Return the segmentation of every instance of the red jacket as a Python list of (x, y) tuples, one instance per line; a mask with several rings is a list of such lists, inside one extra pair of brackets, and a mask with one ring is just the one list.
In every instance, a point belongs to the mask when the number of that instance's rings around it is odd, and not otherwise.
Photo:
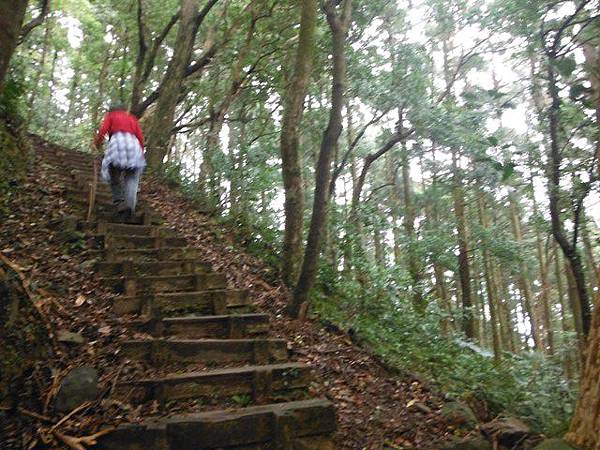
[(97, 147), (101, 145), (104, 138), (107, 134), (110, 136), (117, 132), (125, 132), (133, 134), (136, 136), (143, 150), (144, 147), (144, 138), (137, 118), (126, 111), (120, 110), (107, 113), (103, 120), (98, 132), (95, 138), (94, 142)]

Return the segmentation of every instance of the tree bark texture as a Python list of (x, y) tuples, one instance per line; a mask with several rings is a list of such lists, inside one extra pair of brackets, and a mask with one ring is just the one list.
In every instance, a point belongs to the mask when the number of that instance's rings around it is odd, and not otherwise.
[(346, 65), (345, 44), (351, 17), (351, 0), (343, 0), (339, 14), (334, 2), (329, 2), (324, 5), (326, 16), (332, 35), (333, 52), (332, 50), (333, 68), (331, 106), (327, 128), (323, 133), (315, 175), (315, 188), (312, 215), (302, 267), (298, 282), (294, 290), (293, 296), (289, 309), (290, 315), (301, 319), (305, 318), (309, 304), (309, 294), (316, 280), (323, 230), (327, 220), (332, 162), (337, 142), (342, 130), (342, 111), (344, 103), (344, 94), (346, 83)]
[(282, 173), (285, 196), (284, 208), (285, 212), (285, 224), (282, 257), (282, 277), (287, 286), (295, 286), (301, 265), (304, 203), (304, 194), (302, 174), (302, 160), (299, 145), (299, 127), (301, 123), (304, 108), (303, 104), (312, 67), (313, 54), (317, 14), (317, 0), (301, 0), (301, 18), (299, 36), (299, 41), (296, 53), (294, 71), (287, 90), (282, 122), (280, 142), (280, 147), (282, 162)]
[(566, 439), (581, 450), (600, 450), (600, 308), (595, 307), (589, 335), (585, 362), (580, 384), (580, 392), (577, 404)]
[(28, 2), (25, 0), (0, 0), (0, 93), (2, 92), (4, 84), (4, 80), (10, 64), (10, 60), (18, 43), (21, 31), (22, 24)]
[(197, 0), (181, 0), (181, 19), (172, 56), (161, 84), (160, 93), (156, 104), (156, 108), (146, 131), (147, 145), (147, 158), (149, 166), (155, 169), (160, 166), (167, 152), (173, 122), (181, 85), (185, 75), (185, 71), (192, 55), (195, 37), (194, 31), (196, 18), (198, 11)]
[[(552, 231), (554, 236), (570, 265), (577, 293), (583, 333), (587, 336), (591, 326), (591, 309), (584, 271), (576, 241), (568, 239), (562, 222), (560, 205), (561, 155), (559, 136), (560, 119), (559, 115), (561, 106), (555, 71), (551, 57), (547, 65), (548, 88), (551, 101), (549, 112), (550, 149), (549, 160), (550, 164), (548, 189)], [(576, 222), (575, 227), (581, 225)]]
[(467, 230), (464, 192), (464, 188), (458, 166), (457, 157), (457, 151), (453, 149), (453, 184), (452, 193), (454, 205), (454, 213), (456, 221), (459, 254), (458, 259), (459, 277), (460, 281), (462, 306), (462, 329), (468, 339), (473, 339), (475, 336), (475, 326), (474, 322), (469, 255), (468, 257), (469, 250), (467, 236)]

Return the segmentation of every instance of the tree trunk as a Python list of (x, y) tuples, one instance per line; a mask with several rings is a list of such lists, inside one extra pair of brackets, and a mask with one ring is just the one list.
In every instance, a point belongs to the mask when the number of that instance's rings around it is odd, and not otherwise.
[[(490, 326), (492, 333), (492, 344), (496, 365), (501, 361), (501, 353), (500, 338), (498, 332), (498, 315), (496, 309), (498, 303), (497, 296), (497, 289), (493, 275), (491, 258), (488, 250), (484, 247), (482, 252), (484, 268), (483, 267), (486, 287), (488, 307), (490, 312)], [(481, 192), (478, 197), (478, 206), (479, 218), (482, 228), (489, 229), (489, 221), (484, 203), (483, 195)]]
[(508, 279), (500, 267), (494, 266), (492, 269), (495, 282), (499, 289), (499, 296), (498, 309), (501, 335), (503, 343), (503, 348), (515, 353), (520, 349), (520, 343), (514, 337), (518, 337), (515, 331), (515, 322), (513, 316), (514, 312), (512, 306), (512, 299), (508, 285), (507, 287)]
[(475, 336), (470, 269), (468, 253), (467, 229), (465, 211), (465, 207), (464, 188), (462, 182), (462, 177), (459, 172), (457, 151), (453, 149), (452, 154), (453, 185), (452, 192), (457, 231), (459, 255), (458, 256), (458, 262), (461, 292), (462, 320), (462, 329), (468, 339), (473, 339)]
[(0, 93), (2, 92), (4, 84), (4, 80), (10, 64), (10, 60), (17, 45), (20, 35), (23, 20), (27, 5), (27, 0), (0, 0)]
[[(539, 324), (534, 310), (533, 297), (529, 275), (529, 271), (525, 263), (522, 259), (519, 264), (518, 286), (522, 296), (524, 309), (528, 317), (530, 323), (531, 333), (535, 348), (540, 351), (543, 351), (544, 347), (542, 340), (540, 338)], [(523, 239), (521, 224), (517, 203), (514, 193), (512, 191), (509, 195), (509, 202), (510, 216), (513, 233), (515, 240), (518, 244), (522, 245)]]
[(385, 262), (385, 255), (384, 244), (382, 240), (382, 232), (380, 228), (378, 223), (373, 224), (373, 239), (375, 254), (375, 261), (378, 266), (384, 269), (386, 265)]
[[(549, 160), (550, 164), (548, 189), (552, 231), (555, 238), (569, 263), (572, 272), (578, 299), (580, 315), (583, 332), (587, 337), (591, 326), (591, 309), (584, 272), (576, 240), (570, 241), (567, 237), (561, 217), (560, 198), (561, 161), (562, 159), (559, 138), (560, 119), (559, 115), (561, 102), (557, 85), (555, 66), (555, 57), (550, 53), (547, 65), (548, 88), (551, 101), (549, 113), (550, 148)], [(574, 223), (575, 233), (580, 224)]]
[(52, 93), (54, 88), (56, 65), (58, 57), (58, 50), (55, 50), (53, 55), (49, 78), (48, 82), (48, 86), (49, 94), (46, 99), (46, 114), (44, 115), (44, 119), (42, 129), (42, 137), (47, 138), (49, 124), (53, 102), (53, 98)]
[(47, 19), (44, 35), (39, 65), (34, 75), (34, 80), (32, 84), (35, 88), (31, 90), (28, 105), (27, 125), (31, 122), (35, 108), (35, 102), (40, 89), (36, 88), (40, 85), (40, 81), (44, 75), (48, 50), (50, 45), (50, 37), (52, 21)]
[(598, 69), (600, 66), (600, 47), (595, 46), (592, 42), (587, 42), (582, 45), (582, 47), (586, 63), (584, 66), (588, 75), (591, 86), (591, 97), (595, 108), (596, 128), (596, 158), (598, 175), (600, 175), (600, 73)]
[(392, 223), (394, 261), (398, 267), (402, 262), (401, 253), (401, 232), (399, 224), (401, 196), (396, 171), (396, 166), (397, 162), (393, 152), (387, 154), (386, 160), (387, 166), (387, 182), (392, 185), (388, 201)]
[(160, 91), (155, 110), (152, 116), (146, 133), (147, 143), (147, 149), (146, 153), (149, 167), (156, 169), (160, 166), (167, 152), (176, 108), (178, 102), (180, 89), (185, 75), (185, 71), (190, 61), (194, 45), (196, 18), (198, 14), (198, 2), (194, 0), (181, 0), (181, 19), (174, 47), (174, 51), (161, 84)]
[(167, 153), (175, 116), (175, 110), (179, 101), (182, 86), (194, 48), (194, 42), (201, 22), (218, 0), (208, 0), (201, 13), (198, 13), (198, 0), (181, 0), (180, 21), (172, 57), (160, 85), (155, 107), (149, 119), (146, 134), (147, 149), (146, 153), (149, 166), (155, 170), (159, 167)]
[(97, 99), (94, 104), (92, 108), (91, 121), (91, 125), (93, 128), (98, 127), (98, 120), (100, 116), (102, 107), (102, 103), (104, 99), (104, 95), (106, 84), (106, 77), (107, 79), (109, 65), (112, 59), (110, 55), (110, 49), (108, 46), (105, 50), (101, 69), (98, 78), (98, 84)]
[(346, 65), (345, 44), (351, 16), (351, 0), (343, 0), (340, 15), (336, 11), (335, 2), (329, 2), (324, 5), (328, 23), (331, 29), (333, 49), (332, 55), (333, 63), (332, 96), (328, 125), (323, 134), (315, 175), (315, 185), (313, 209), (306, 247), (301, 271), (289, 309), (291, 315), (296, 318), (305, 319), (309, 304), (309, 293), (313, 286), (316, 279), (323, 229), (327, 221), (331, 173), (331, 165), (336, 145), (342, 130), (342, 110), (344, 103), (344, 94), (346, 82)]
[[(536, 226), (535, 230), (537, 255), (539, 263), (540, 277), (541, 285), (539, 295), (540, 302), (543, 309), (542, 316), (545, 334), (545, 340), (547, 344), (547, 350), (550, 355), (554, 354), (555, 349), (554, 334), (552, 324), (552, 315), (549, 300), (550, 285), (549, 276), (548, 258), (546, 256), (543, 248), (543, 244), (539, 229)], [(536, 200), (534, 194), (532, 199), (534, 210), (534, 216), (538, 216), (539, 214)], [(533, 180), (530, 185), (533, 187)]]
[(579, 399), (571, 422), (569, 431), (565, 439), (581, 450), (596, 450), (600, 448), (600, 307), (595, 307), (589, 335), (584, 367), (581, 378)]
[[(563, 279), (563, 271), (560, 267), (564, 267), (560, 261), (560, 255), (555, 242), (553, 248), (555, 263), (555, 281), (557, 289), (557, 299), (561, 309), (560, 317), (561, 321), (562, 336), (564, 336), (574, 328), (569, 322), (567, 315), (567, 302), (565, 301)], [(563, 363), (564, 365), (566, 378), (571, 381), (575, 379), (575, 372), (571, 352), (566, 350), (566, 344), (562, 343), (564, 355)]]
[[(592, 273), (592, 278), (596, 287), (599, 290), (596, 292), (600, 293), (600, 268), (596, 262), (593, 249), (592, 242), (589, 235), (588, 224), (589, 222), (587, 218), (585, 218), (582, 225), (582, 236), (586, 258), (587, 259), (588, 271)], [(593, 294), (591, 298), (594, 298)]]
[(583, 326), (580, 304), (579, 294), (576, 281), (574, 275), (573, 270), (568, 260), (565, 260), (564, 267), (566, 274), (568, 291), (567, 291), (570, 309), (572, 311), (574, 326), (578, 340), (579, 354), (582, 359), (585, 348), (586, 338)]
[[(402, 186), (404, 205), (404, 227), (408, 242), (407, 248), (408, 270), (412, 280), (413, 304), (417, 312), (423, 313), (426, 307), (421, 285), (422, 277), (422, 268), (416, 252), (417, 241), (415, 229), (416, 212), (414, 202), (414, 194), (412, 188), (412, 181), (410, 177), (410, 162), (405, 140), (403, 139), (401, 143), (402, 149), (401, 161), (402, 181)], [(402, 123), (403, 115), (401, 111), (399, 113), (399, 122)]]
[(301, 123), (304, 109), (303, 105), (312, 66), (317, 15), (317, 0), (301, 0), (301, 18), (299, 36), (299, 42), (296, 53), (294, 71), (287, 90), (282, 122), (280, 142), (280, 148), (282, 160), (282, 173), (285, 196), (284, 208), (285, 212), (285, 224), (282, 257), (282, 277), (287, 286), (293, 287), (297, 281), (301, 265), (304, 204), (304, 192), (302, 174), (302, 159), (299, 147), (299, 127)]

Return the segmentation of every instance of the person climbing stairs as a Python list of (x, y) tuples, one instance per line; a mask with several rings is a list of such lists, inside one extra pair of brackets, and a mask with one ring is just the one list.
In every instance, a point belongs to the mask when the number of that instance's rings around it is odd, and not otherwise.
[[(331, 437), (336, 428), (335, 410), (330, 400), (310, 397), (311, 370), (307, 365), (289, 360), (287, 341), (269, 337), (269, 316), (256, 310), (246, 291), (229, 287), (223, 274), (213, 272), (198, 250), (187, 245), (187, 240), (166, 226), (141, 199), (137, 211), (126, 224), (113, 222), (111, 189), (105, 182), (97, 186), (96, 199), (91, 220), (79, 219), (72, 226), (86, 235), (98, 262), (95, 269), (100, 280), (117, 294), (113, 304), (114, 312), (128, 317), (127, 325), (135, 338), (120, 341), (120, 356), (145, 366), (147, 376), (117, 381), (110, 393), (111, 397), (153, 412), (136, 423), (123, 423), (112, 432), (101, 437), (96, 448), (105, 449), (183, 450), (190, 449), (333, 449)], [(50, 146), (43, 154), (45, 161), (62, 168), (67, 161), (72, 184), (68, 192), (69, 199), (80, 206), (84, 218), (92, 174), (92, 155)], [(172, 414), (175, 409), (185, 411)], [(180, 402), (181, 408), (172, 408)]]

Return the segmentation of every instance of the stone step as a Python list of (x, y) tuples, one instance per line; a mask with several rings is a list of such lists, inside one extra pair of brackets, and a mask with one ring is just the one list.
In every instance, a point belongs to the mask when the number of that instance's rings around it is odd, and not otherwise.
[(202, 316), (174, 317), (146, 320), (141, 319), (128, 322), (128, 328), (141, 332), (150, 334), (156, 337), (172, 337), (194, 339), (214, 338), (219, 339), (236, 339), (256, 337), (268, 334), (269, 330), (269, 315), (265, 314), (254, 313), (253, 314), (210, 315)]
[(147, 361), (156, 365), (166, 365), (174, 363), (186, 363), (201, 362), (206, 365), (231, 363), (244, 364), (266, 364), (286, 361), (288, 356), (287, 343), (282, 339), (209, 339), (162, 339), (135, 340), (122, 341), (121, 346), (121, 353), (127, 358)]
[(180, 415), (164, 418), (148, 419), (144, 422), (119, 426), (116, 430), (100, 438), (96, 448), (104, 450), (208, 450), (212, 449), (235, 450), (283, 449), (288, 450), (333, 450), (330, 438), (336, 428), (335, 410), (332, 403), (324, 399), (306, 400), (236, 409)]
[(201, 274), (179, 275), (166, 275), (135, 277), (108, 277), (100, 278), (101, 282), (115, 291), (129, 296), (134, 296), (146, 293), (160, 293), (190, 291), (194, 292), (215, 289), (226, 289), (226, 279), (223, 274), (215, 273), (199, 273)]
[(211, 272), (211, 264), (199, 260), (191, 259), (186, 260), (161, 261), (145, 262), (126, 261), (116, 262), (99, 262), (96, 266), (96, 271), (100, 276), (109, 277), (132, 276), (159, 275), (174, 275), (193, 274)]
[[(66, 196), (69, 198), (75, 198), (87, 200), (89, 197), (89, 189), (85, 188), (80, 189), (68, 189), (64, 191)], [(96, 202), (107, 203), (112, 203), (112, 195), (110, 191), (100, 190), (96, 190)]]
[(300, 394), (304, 393), (311, 380), (309, 367), (301, 363), (284, 363), (279, 364), (222, 369), (171, 375), (160, 378), (151, 378), (118, 383), (112, 396), (131, 403), (141, 403), (154, 400), (164, 403), (168, 401), (210, 397), (211, 400), (239, 395), (249, 395), (255, 403), (278, 401)]
[(153, 236), (172, 237), (176, 235), (175, 230), (161, 226), (157, 226), (133, 224), (114, 223), (106, 222), (94, 222), (80, 221), (77, 226), (79, 231), (90, 234), (104, 235), (102, 234), (119, 235)]
[(200, 256), (200, 250), (194, 247), (161, 247), (163, 248), (123, 249), (105, 249), (97, 251), (97, 256), (108, 262), (118, 262), (128, 260), (132, 260), (138, 262), (167, 261), (187, 259), (198, 259)]
[[(96, 199), (94, 211), (94, 219), (100, 221), (113, 221), (116, 211), (111, 199), (110, 201), (103, 199)], [(66, 195), (65, 199), (76, 207), (87, 213), (87, 211), (89, 204), (89, 199), (88, 195), (79, 197), (79, 196)], [(138, 199), (138, 202), (136, 206), (136, 212), (141, 211), (148, 207), (146, 203), (143, 199)], [(134, 223), (145, 223), (138, 221)]]
[(83, 153), (79, 154), (72, 152), (68, 154), (64, 153), (65, 154), (44, 153), (44, 160), (49, 162), (60, 167), (84, 167), (88, 166), (91, 167), (93, 158), (91, 154), (85, 154)]
[(177, 314), (190, 313), (208, 315), (227, 315), (228, 313), (245, 312), (251, 309), (249, 296), (246, 290), (225, 289), (221, 290), (215, 290), (192, 292), (149, 294), (134, 296), (119, 296), (113, 300), (113, 307), (116, 314), (142, 314), (152, 317), (163, 317), (168, 314)]
[[(79, 171), (71, 171), (66, 175), (73, 180), (73, 189), (84, 190), (89, 189), (93, 179), (93, 173), (87, 175)], [(111, 189), (109, 183), (102, 179), (100, 173), (98, 175), (98, 182), (96, 186), (97, 190), (100, 191), (110, 193)]]
[[(89, 197), (87, 193), (72, 194), (67, 192), (65, 195), (66, 200), (79, 207), (87, 209), (89, 202)], [(105, 196), (97, 196), (95, 202), (95, 207), (106, 212), (114, 213), (114, 206), (111, 197)], [(147, 207), (146, 202), (138, 197), (138, 201), (136, 206), (136, 210), (140, 210)], [(106, 219), (103, 215), (102, 219)], [(108, 219), (110, 222), (110, 215)]]
[(99, 235), (88, 235), (89, 244), (101, 249), (157, 249), (167, 247), (184, 247), (188, 246), (186, 238), (175, 236), (157, 236), (135, 235), (111, 234), (103, 234)]

